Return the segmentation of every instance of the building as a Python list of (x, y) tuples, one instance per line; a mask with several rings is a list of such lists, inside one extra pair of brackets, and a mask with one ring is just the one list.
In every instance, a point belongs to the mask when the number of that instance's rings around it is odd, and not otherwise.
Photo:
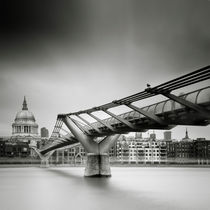
[(129, 143), (126, 138), (125, 136), (121, 136), (123, 137), (121, 138), (117, 141), (116, 148), (116, 153), (117, 157), (116, 155), (117, 160), (123, 162), (121, 163), (125, 162), (126, 163), (130, 162), (129, 157), (130, 156), (129, 153)]
[(140, 151), (139, 156), (139, 160), (140, 160), (146, 163), (148, 162), (151, 163), (159, 163), (166, 160), (167, 158), (167, 151), (166, 142), (164, 141), (155, 141), (152, 139), (148, 139), (150, 140), (144, 140), (140, 146), (141, 153)]
[(165, 131), (164, 134), (164, 140), (166, 141), (170, 141), (172, 138), (172, 132), (170, 131)]
[(171, 141), (167, 143), (167, 153), (168, 159), (169, 161), (180, 162), (184, 162), (186, 163), (192, 161), (196, 158), (194, 152), (194, 144), (193, 140), (189, 138), (188, 132), (186, 128), (185, 136), (181, 141), (177, 141), (173, 142)]
[(42, 127), (41, 130), (41, 138), (48, 138), (49, 137), (49, 133), (48, 129), (47, 129), (44, 127)]
[(209, 159), (210, 161), (210, 140), (206, 140), (205, 138), (199, 138), (193, 141), (194, 145), (193, 144), (194, 148), (193, 147), (194, 151), (194, 154), (195, 158), (199, 161), (203, 161), (208, 162)]
[(168, 145), (168, 158), (173, 158), (178, 160), (180, 159), (184, 161), (185, 159), (185, 161), (190, 158), (194, 158), (193, 146), (193, 142), (191, 141), (192, 142), (184, 141), (180, 141), (178, 142), (170, 142)]
[(142, 132), (136, 132), (135, 135), (135, 139), (142, 139)]
[(57, 164), (84, 164), (86, 155), (85, 151), (82, 145), (78, 145), (78, 146), (72, 148), (68, 148), (68, 146), (67, 146), (64, 148), (59, 149), (54, 152), (50, 159), (51, 162)]
[(23, 107), (22, 105), (22, 110), (17, 113), (13, 124), (12, 125), (12, 136), (15, 137), (23, 137), (25, 138), (26, 136), (31, 137), (37, 137), (38, 135), (38, 125), (35, 120), (35, 118), (32, 112), (29, 111), (27, 105), (26, 99), (24, 96)]
[(167, 146), (165, 141), (159, 141), (153, 140), (157, 138), (156, 137), (154, 133), (152, 134), (151, 134), (149, 139), (144, 139), (143, 140), (142, 135), (135, 135), (135, 137), (126, 137), (124, 136), (117, 141), (115, 145), (111, 148), (109, 153), (111, 162), (112, 161), (116, 161), (122, 163), (145, 163), (147, 162), (152, 163), (165, 161), (167, 158)]
[(41, 139), (38, 133), (38, 125), (32, 112), (29, 112), (25, 96), (23, 102), (23, 103), (21, 111), (17, 112), (14, 122), (12, 124), (12, 134), (11, 136), (3, 137), (0, 138), (0, 156), (3, 157), (26, 157), (30, 155), (33, 156), (34, 152), (31, 148), (31, 146), (37, 146), (37, 141), (38, 143)]
[(5, 140), (4, 142), (2, 137), (0, 140), (0, 157), (4, 157), (5, 155)]
[(156, 140), (156, 134), (153, 132), (154, 133), (150, 134), (150, 139), (152, 140)]
[[(155, 164), (174, 163), (178, 164), (187, 163), (208, 164), (210, 157), (210, 141), (201, 138), (196, 140), (191, 140), (186, 129), (185, 136), (181, 141), (161, 140), (154, 140), (154, 135), (144, 139), (138, 137), (143, 137), (138, 135), (132, 136), (127, 137), (122, 135), (119, 139), (109, 151), (110, 163), (128, 164)], [(80, 145), (73, 148), (66, 147), (56, 151), (51, 158), (51, 163), (62, 164), (76, 164), (76, 165), (85, 163), (86, 155), (84, 148)]]
[(185, 137), (181, 139), (184, 141), (191, 141), (191, 139), (189, 137), (187, 128), (186, 127)]
[(5, 156), (8, 157), (26, 157), (30, 155), (30, 151), (29, 144), (26, 142), (5, 142)]

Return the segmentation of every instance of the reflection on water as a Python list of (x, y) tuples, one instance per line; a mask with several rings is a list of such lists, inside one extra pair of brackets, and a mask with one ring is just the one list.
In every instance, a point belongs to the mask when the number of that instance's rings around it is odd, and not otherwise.
[(47, 210), (82, 209), (80, 210), (111, 209), (117, 210), (154, 209), (210, 209), (210, 203), (209, 194), (210, 192), (210, 169), (206, 168), (112, 168), (112, 178), (83, 178), (84, 168), (51, 168), (47, 169), (39, 168), (0, 168), (0, 210)]

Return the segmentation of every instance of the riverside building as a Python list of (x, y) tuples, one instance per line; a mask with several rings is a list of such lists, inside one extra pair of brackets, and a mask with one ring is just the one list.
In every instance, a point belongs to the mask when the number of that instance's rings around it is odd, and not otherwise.
[(41, 139), (38, 133), (38, 124), (37, 124), (33, 113), (30, 110), (29, 112), (25, 96), (24, 98), (22, 108), (20, 111), (18, 111), (12, 124), (12, 134), (11, 136), (3, 137), (0, 139), (0, 156), (5, 157), (26, 157), (30, 155), (33, 156), (34, 152), (31, 148), (31, 146), (37, 146), (37, 141), (38, 143)]
[(32, 112), (29, 111), (27, 105), (26, 99), (24, 96), (23, 107), (22, 105), (22, 110), (17, 113), (13, 124), (12, 125), (12, 137), (17, 137), (21, 140), (23, 141), (27, 141), (27, 137), (31, 137), (36, 138), (38, 137), (38, 125)]
[[(110, 162), (117, 164), (160, 164), (173, 163), (180, 164), (184, 163), (203, 164), (208, 164), (210, 157), (210, 141), (200, 138), (201, 139), (191, 140), (189, 137), (186, 129), (185, 137), (179, 141), (173, 141), (169, 139), (165, 140), (157, 140), (154, 134), (147, 138), (142, 138), (142, 135), (139, 134), (134, 137), (130, 136), (124, 136), (122, 135), (109, 152)], [(73, 148), (66, 147), (55, 151), (53, 155), (50, 159), (51, 163), (60, 164), (76, 164), (74, 165), (84, 164), (86, 159), (86, 154), (84, 148), (80, 145)]]

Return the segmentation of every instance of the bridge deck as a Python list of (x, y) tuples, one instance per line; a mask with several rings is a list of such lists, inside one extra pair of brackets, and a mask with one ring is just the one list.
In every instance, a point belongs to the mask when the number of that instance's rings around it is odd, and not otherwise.
[[(177, 125), (208, 125), (210, 122), (210, 86), (206, 87), (200, 89), (177, 97), (176, 95), (171, 94), (172, 91), (190, 85), (210, 79), (210, 66), (205, 67), (197, 70), (172, 80), (151, 88), (150, 85), (143, 91), (133, 95), (99, 106), (73, 113), (59, 114), (50, 139), (43, 150), (44, 153), (48, 152), (54, 149), (60, 148), (70, 144), (73, 145), (77, 143), (74, 137), (68, 138), (68, 137), (60, 139), (60, 131), (63, 125), (63, 118), (67, 117), (71, 118), (76, 125), (86, 134), (93, 137), (108, 136), (117, 133), (123, 133), (135, 131), (143, 132), (149, 129), (170, 129)], [(152, 104), (141, 108), (134, 105), (131, 103), (155, 96), (159, 94), (165, 96), (169, 99)], [(116, 115), (108, 110), (115, 107), (121, 106), (122, 104), (134, 110), (118, 115)], [(101, 110), (111, 116), (111, 117), (102, 120), (95, 116), (93, 113)], [(91, 123), (80, 116), (82, 114), (86, 114), (95, 119), (98, 122)], [(84, 122), (84, 124), (77, 120), (71, 116), (75, 116)]]
[[(200, 116), (200, 114), (193, 111), (189, 111), (189, 109), (182, 105), (169, 99), (147, 106), (143, 107), (142, 109), (158, 116), (162, 119), (168, 123), (166, 125), (162, 125), (158, 124), (141, 114), (136, 111), (130, 111), (125, 113), (118, 116), (129, 121), (137, 128), (132, 130), (134, 131), (141, 131), (145, 129), (170, 129), (178, 124), (181, 125), (204, 125), (209, 124), (204, 117)], [(109, 135), (112, 133), (123, 133), (133, 131), (128, 127), (112, 117), (102, 120), (107, 124), (111, 125), (117, 132), (113, 132), (105, 126), (99, 122), (91, 123), (92, 126), (98, 128), (103, 132), (101, 134), (96, 132), (96, 131), (88, 126), (89, 125), (83, 126), (84, 130), (88, 130), (91, 134), (88, 135), (96, 136)], [(206, 108), (208, 110), (210, 110), (210, 87), (206, 87), (183, 95), (179, 96), (191, 102), (199, 105)]]

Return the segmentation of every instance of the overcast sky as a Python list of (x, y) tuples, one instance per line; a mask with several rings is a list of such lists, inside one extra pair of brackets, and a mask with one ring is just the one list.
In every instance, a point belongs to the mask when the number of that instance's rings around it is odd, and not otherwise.
[[(11, 127), (17, 111), (21, 110), (24, 94), (27, 98), (29, 110), (33, 112), (40, 129), (43, 125), (48, 128), (51, 133), (58, 113), (67, 113), (100, 105), (143, 90), (148, 82), (153, 86), (210, 64), (210, 1), (206, 0), (105, 0), (67, 0), (56, 1), (48, 0), (29, 0), (17, 1), (10, 0), (2, 4), (0, 10), (0, 103), (0, 135), (11, 135)], [(189, 131), (192, 138), (203, 137), (210, 139), (210, 132), (209, 127), (189, 127)], [(183, 138), (185, 127), (179, 127), (173, 130), (173, 138)]]

